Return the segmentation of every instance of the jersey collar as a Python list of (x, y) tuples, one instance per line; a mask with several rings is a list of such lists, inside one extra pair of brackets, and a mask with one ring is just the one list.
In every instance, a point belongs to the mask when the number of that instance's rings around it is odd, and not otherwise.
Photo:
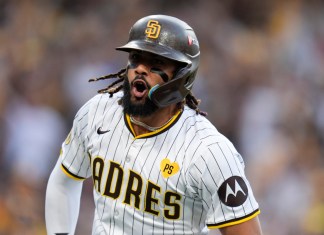
[(134, 137), (136, 139), (149, 138), (155, 136), (164, 132), (172, 127), (177, 121), (180, 117), (182, 113), (182, 110), (179, 110), (167, 124), (160, 128), (152, 132), (147, 133), (136, 136), (133, 126), (130, 120), (130, 116), (128, 114), (124, 114), (124, 117), (125, 123), (127, 127), (130, 131)]

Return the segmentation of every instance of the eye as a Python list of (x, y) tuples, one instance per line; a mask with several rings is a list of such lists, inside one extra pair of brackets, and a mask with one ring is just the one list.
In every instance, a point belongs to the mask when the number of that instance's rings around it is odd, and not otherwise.
[(159, 65), (161, 66), (165, 65), (165, 61), (160, 59), (155, 58), (153, 61), (154, 66), (155, 65)]
[(129, 61), (133, 63), (136, 62), (138, 62), (140, 58), (140, 55), (139, 54), (135, 52), (131, 52), (129, 55)]

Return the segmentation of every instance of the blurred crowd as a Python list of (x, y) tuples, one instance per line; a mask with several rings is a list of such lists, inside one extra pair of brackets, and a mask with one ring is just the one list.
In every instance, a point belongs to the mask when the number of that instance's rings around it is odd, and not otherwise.
[[(82, 104), (107, 85), (107, 81), (88, 83), (89, 78), (117, 72), (126, 65), (127, 54), (113, 49), (127, 42), (129, 29), (137, 19), (150, 14), (163, 14), (172, 15), (184, 20), (194, 28), (201, 45), (201, 63), (194, 89), (195, 96), (201, 99), (201, 110), (208, 112), (208, 117), (218, 129), (233, 142), (245, 160), (247, 174), (261, 209), (260, 218), (265, 235), (324, 235), (324, 2), (320, 0), (229, 0), (225, 1), (163, 0), (112, 0), (108, 1), (100, 0), (0, 0), (0, 197), (0, 235), (35, 235), (46, 234), (44, 218), (44, 200), (47, 180), (59, 154), (60, 146), (71, 128), (73, 117)], [(93, 209), (91, 180), (86, 180), (77, 230), (77, 235), (89, 235), (91, 230)]]

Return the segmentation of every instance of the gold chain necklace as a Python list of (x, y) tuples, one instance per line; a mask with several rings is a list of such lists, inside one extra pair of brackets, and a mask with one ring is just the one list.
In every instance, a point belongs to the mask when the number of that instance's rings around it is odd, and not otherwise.
[(173, 118), (173, 116), (165, 123), (162, 125), (158, 127), (153, 127), (148, 125), (133, 118), (134, 117), (130, 115), (130, 120), (132, 123), (142, 127), (152, 132), (157, 130), (168, 124)]

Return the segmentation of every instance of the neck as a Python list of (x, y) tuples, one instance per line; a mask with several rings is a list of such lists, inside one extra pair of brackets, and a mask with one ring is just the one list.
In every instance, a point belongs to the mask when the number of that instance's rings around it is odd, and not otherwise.
[(176, 105), (172, 105), (158, 110), (153, 114), (149, 116), (144, 117), (140, 116), (134, 116), (130, 115), (132, 124), (136, 135), (139, 135), (151, 132), (157, 130), (155, 129), (159, 129), (168, 124), (175, 114), (177, 113), (178, 109)]

